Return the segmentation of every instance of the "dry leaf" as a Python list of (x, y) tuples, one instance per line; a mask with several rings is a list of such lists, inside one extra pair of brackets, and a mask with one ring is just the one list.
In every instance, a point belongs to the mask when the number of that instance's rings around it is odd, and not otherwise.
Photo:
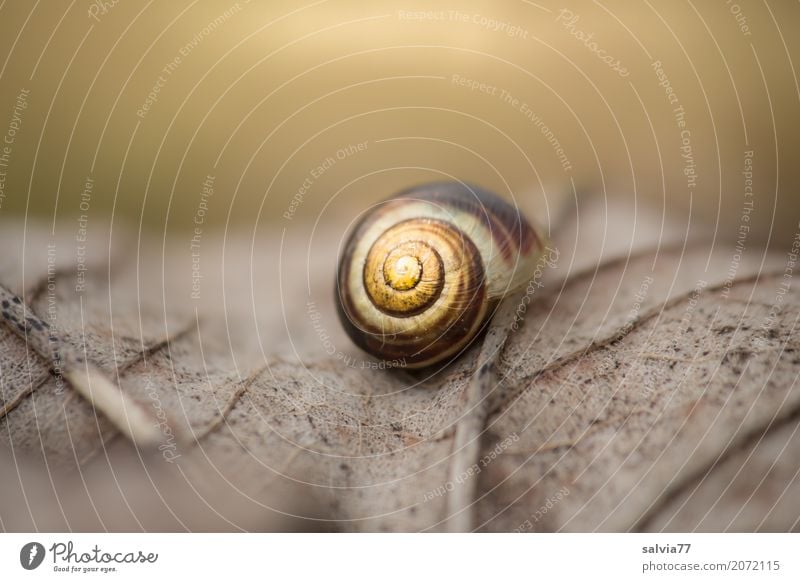
[[(190, 300), (191, 264), (184, 247), (167, 253), (141, 242), (138, 257), (91, 259), (84, 291), (76, 292), (74, 264), (61, 265), (49, 287), (45, 260), (49, 232), (29, 232), (25, 277), (10, 264), (1, 264), (2, 284), (25, 296), (30, 308), (44, 320), (55, 303), (57, 329), (75, 343), (135, 401), (152, 409), (164, 437), (159, 451), (136, 450), (91, 403), (68, 386), (59, 386), (46, 363), (5, 327), (0, 330), (2, 393), (7, 412), (0, 421), (0, 437), (7, 450), (5, 480), (10, 468), (52, 514), (66, 483), (81, 483), (83, 504), (97, 497), (96, 519), (80, 519), (62, 508), (60, 517), (32, 521), (35, 509), (9, 510), (20, 498), (9, 491), (0, 502), (3, 528), (48, 527), (130, 529), (306, 529), (411, 531), (452, 529), (455, 522), (488, 531), (701, 530), (797, 530), (800, 513), (797, 454), (800, 293), (786, 281), (786, 254), (743, 256), (731, 278), (731, 251), (694, 243), (605, 256), (579, 237), (556, 237), (557, 252), (531, 288), (533, 297), (517, 330), (510, 333), (494, 366), (495, 383), (477, 401), (466, 393), (479, 358), (479, 346), (436, 374), (360, 368), (363, 356), (347, 345), (333, 318), (331, 285), (338, 232), (322, 229), (312, 243), (300, 233), (259, 241), (204, 239), (202, 299)], [(464, 464), (475, 437), (455, 442), (456, 427), (463, 418), (481, 418), (475, 458)], [(462, 507), (449, 501), (465, 490), (476, 498)], [(119, 494), (102, 493), (114, 481)], [(9, 461), (34, 464), (20, 470)]]

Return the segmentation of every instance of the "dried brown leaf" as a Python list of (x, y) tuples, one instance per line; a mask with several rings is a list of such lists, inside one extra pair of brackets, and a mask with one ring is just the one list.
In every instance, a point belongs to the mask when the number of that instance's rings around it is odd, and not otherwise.
[[(792, 460), (798, 454), (794, 433), (800, 402), (797, 380), (799, 293), (789, 286), (774, 309), (784, 276), (785, 255), (747, 256), (736, 264), (735, 281), (729, 280), (731, 256), (727, 251), (708, 252), (708, 245), (668, 246), (595, 262), (576, 261), (582, 244), (560, 244), (561, 255), (535, 290), (523, 324), (508, 337), (494, 367), (493, 379), (475, 401), (466, 394), (478, 362), (479, 345), (436, 375), (360, 368), (362, 355), (349, 347), (334, 320), (331, 287), (335, 234), (320, 232), (320, 252), (302, 237), (260, 241), (255, 265), (252, 241), (228, 241), (204, 240), (203, 272), (225, 274), (225, 280), (206, 279), (201, 300), (187, 301), (191, 273), (185, 252), (143, 248), (139, 253), (148, 263), (147, 285), (141, 284), (141, 263), (114, 261), (112, 278), (100, 259), (89, 272), (90, 287), (80, 294), (57, 284), (58, 323), (66, 337), (84, 340), (91, 357), (135, 401), (162, 413), (165, 444), (160, 453), (137, 453), (112, 424), (69, 388), (59, 391), (46, 364), (17, 337), (0, 328), (4, 402), (15, 404), (0, 421), (0, 437), (14, 457), (43, 456), (48, 466), (79, 468), (91, 498), (93, 467), (107, 467), (123, 456), (148, 470), (128, 478), (139, 485), (152, 473), (179, 471), (187, 483), (213, 483), (213, 493), (181, 500), (182, 513), (193, 503), (208, 510), (208, 521), (160, 520), (140, 507), (126, 510), (144, 528), (245, 529), (298, 527), (343, 530), (424, 531), (452, 528), (454, 512), (468, 512), (472, 524), (482, 530), (797, 529), (800, 501)], [(48, 307), (47, 270), (32, 268), (36, 280), (18, 282), (10, 265), (0, 265), (7, 287), (39, 290), (30, 307), (43, 318)], [(457, 441), (458, 427), (477, 418), (482, 428)], [(300, 526), (269, 518), (285, 513), (305, 519)], [(481, 444), (470, 464), (464, 456), (474, 441)], [(109, 517), (112, 527), (132, 522)], [(113, 501), (102, 510), (114, 513)]]

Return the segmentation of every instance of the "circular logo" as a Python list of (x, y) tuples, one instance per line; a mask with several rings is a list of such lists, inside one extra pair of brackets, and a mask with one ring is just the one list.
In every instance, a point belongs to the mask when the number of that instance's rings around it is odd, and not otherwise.
[(27, 570), (32, 570), (40, 566), (44, 559), (45, 555), (45, 549), (43, 545), (37, 542), (29, 542), (23, 546), (20, 552), (20, 562), (23, 568)]

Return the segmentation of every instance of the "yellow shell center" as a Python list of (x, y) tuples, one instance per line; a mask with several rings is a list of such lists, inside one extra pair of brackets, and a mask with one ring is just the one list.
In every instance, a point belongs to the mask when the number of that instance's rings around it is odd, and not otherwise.
[(424, 311), (438, 299), (444, 287), (445, 279), (444, 264), (434, 244), (439, 240), (443, 227), (440, 223), (417, 220), (409, 220), (397, 224), (385, 230), (372, 245), (365, 259), (363, 270), (363, 282), (368, 298), (377, 309), (393, 317), (411, 317)]
[(422, 273), (422, 266), (418, 258), (410, 255), (403, 255), (396, 259), (390, 257), (384, 265), (384, 277), (387, 283), (394, 289), (400, 291), (406, 291), (412, 289), (419, 283)]

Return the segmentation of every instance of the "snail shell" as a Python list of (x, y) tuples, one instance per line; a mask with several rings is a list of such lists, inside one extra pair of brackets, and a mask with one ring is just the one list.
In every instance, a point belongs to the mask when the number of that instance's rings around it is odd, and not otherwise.
[(542, 239), (515, 207), (488, 191), (456, 182), (440, 182), (421, 185), (404, 191), (372, 208), (353, 229), (342, 250), (337, 276), (337, 304), (342, 323), (354, 343), (370, 354), (385, 360), (400, 360), (406, 368), (418, 368), (451, 359), (464, 350), (480, 332), (502, 298), (525, 283), (530, 276), (543, 247)]

